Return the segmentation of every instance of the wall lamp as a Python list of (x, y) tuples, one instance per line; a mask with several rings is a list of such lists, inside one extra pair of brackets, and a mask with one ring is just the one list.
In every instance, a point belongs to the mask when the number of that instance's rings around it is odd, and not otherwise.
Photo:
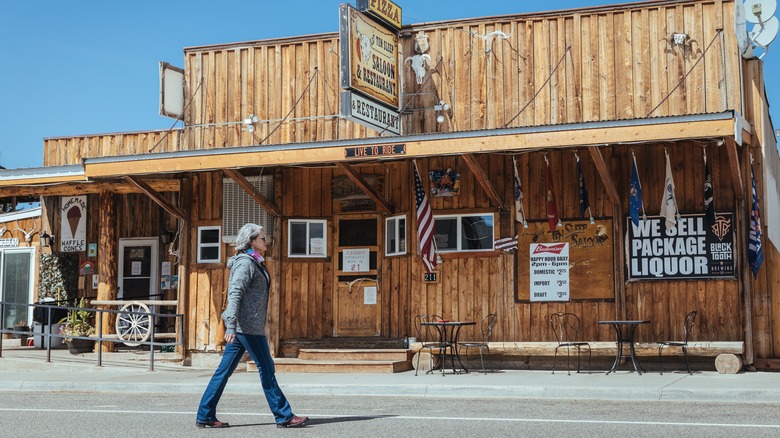
[(253, 114), (252, 113), (249, 117), (243, 120), (243, 124), (245, 125), (245, 130), (248, 132), (252, 132), (256, 129), (255, 128), (254, 124), (258, 122), (259, 120), (257, 116)]
[(50, 235), (46, 232), (45, 231), (39, 236), (40, 242), (40, 246), (43, 247), (49, 247), (55, 243), (55, 237), (54, 235)]
[(173, 232), (169, 231), (163, 231), (159, 236), (160, 240), (162, 244), (170, 244), (173, 238)]

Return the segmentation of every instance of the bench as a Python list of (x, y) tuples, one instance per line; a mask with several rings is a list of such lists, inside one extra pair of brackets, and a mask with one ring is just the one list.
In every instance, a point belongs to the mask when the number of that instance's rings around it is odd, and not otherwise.
[[(744, 342), (738, 341), (689, 341), (688, 346), (688, 355), (695, 357), (715, 357), (715, 366), (719, 373), (733, 374), (739, 371), (743, 365), (740, 357), (744, 352)], [(558, 342), (489, 342), (490, 356), (506, 356), (510, 357), (533, 356), (554, 356)], [(594, 356), (615, 356), (617, 347), (615, 341), (589, 342)], [(636, 342), (635, 349), (637, 356), (658, 357), (658, 344), (654, 342)], [(664, 350), (664, 357), (671, 356), (683, 356), (682, 350), (678, 348)], [(420, 343), (411, 344), (410, 349), (417, 351), (420, 349)], [(416, 364), (416, 359), (412, 362)]]

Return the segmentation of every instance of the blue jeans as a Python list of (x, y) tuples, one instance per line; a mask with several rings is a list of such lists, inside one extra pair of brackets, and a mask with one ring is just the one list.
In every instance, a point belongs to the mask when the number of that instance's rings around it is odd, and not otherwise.
[(202, 423), (216, 421), (216, 408), (230, 376), (236, 368), (244, 352), (248, 351), (251, 357), (257, 365), (264, 394), (277, 424), (291, 420), (293, 416), (292, 410), (287, 400), (279, 386), (275, 377), (275, 369), (268, 345), (266, 337), (258, 335), (248, 335), (237, 333), (234, 341), (226, 345), (221, 361), (214, 373), (202, 397), (197, 414), (196, 421)]

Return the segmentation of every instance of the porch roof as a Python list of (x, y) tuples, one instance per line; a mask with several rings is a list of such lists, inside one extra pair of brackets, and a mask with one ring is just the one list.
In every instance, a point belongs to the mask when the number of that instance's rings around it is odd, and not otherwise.
[[(651, 143), (689, 139), (720, 138), (733, 138), (738, 145), (749, 141), (753, 129), (735, 110), (720, 113), (581, 123), (426, 134), (328, 141), (181, 151), (95, 158), (86, 158), (81, 165), (0, 170), (0, 195), (4, 192), (12, 193), (12, 188), (113, 179), (131, 176), (146, 176), (170, 173), (206, 171), (254, 167), (317, 164), (322, 163), (357, 163), (369, 161), (405, 159), (430, 156), (524, 151), (606, 145)], [(364, 147), (379, 148), (404, 144), (402, 153), (384, 154), (346, 156), (347, 149)]]

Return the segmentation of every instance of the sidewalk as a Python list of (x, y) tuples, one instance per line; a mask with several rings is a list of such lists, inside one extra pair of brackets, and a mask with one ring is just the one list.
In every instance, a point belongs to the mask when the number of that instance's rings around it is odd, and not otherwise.
[[(413, 371), (391, 374), (277, 373), (277, 379), (287, 395), (403, 396), (414, 397), (521, 398), (628, 400), (674, 400), (679, 401), (780, 403), (780, 373), (753, 372), (731, 375), (714, 372), (698, 372), (693, 375), (677, 372), (660, 375), (654, 372), (639, 375), (624, 370), (606, 376), (603, 371), (568, 375), (564, 372), (505, 370), (485, 375), (477, 372), (459, 375), (423, 374), (415, 376)], [(46, 350), (4, 348), (0, 360), (0, 391), (59, 391), (139, 393), (202, 393), (214, 369), (186, 367), (176, 363), (166, 363), (159, 360), (165, 355), (156, 354), (155, 371), (149, 371), (149, 353), (104, 353), (102, 367), (97, 367), (97, 354), (70, 355), (67, 350), (52, 350), (52, 363), (46, 363)], [(236, 372), (225, 389), (228, 394), (255, 394), (260, 392), (258, 376), (253, 372)]]

